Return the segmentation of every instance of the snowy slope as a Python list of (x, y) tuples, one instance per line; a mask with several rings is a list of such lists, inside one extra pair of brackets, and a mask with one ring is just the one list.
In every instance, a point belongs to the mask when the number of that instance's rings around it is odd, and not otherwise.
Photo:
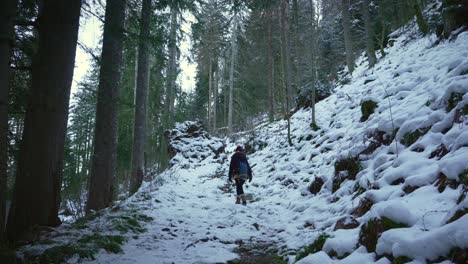
[[(294, 146), (288, 146), (286, 138), (286, 125), (284, 121), (258, 127), (255, 132), (255, 146), (262, 146), (248, 158), (254, 167), (254, 179), (246, 191), (252, 196), (247, 208), (234, 204), (234, 190), (226, 184), (228, 158), (236, 144), (227, 142), (226, 153), (218, 157), (209, 151), (204, 159), (194, 161), (182, 153), (177, 154), (174, 167), (160, 176), (162, 184), (156, 188), (148, 186), (141, 191), (158, 201), (148, 201), (152, 209), (145, 212), (156, 217), (149, 232), (156, 236), (149, 242), (141, 239), (130, 241), (125, 248), (126, 255), (101, 255), (101, 262), (194, 263), (209, 263), (222, 262), (240, 257), (234, 252), (252, 251), (275, 252), (292, 263), (302, 248), (314, 242), (318, 236), (326, 232), (330, 237), (325, 242), (321, 251), (303, 258), (299, 263), (390, 263), (390, 259), (404, 256), (416, 263), (428, 261), (442, 262), (454, 248), (468, 248), (468, 215), (449, 222), (457, 210), (468, 207), (465, 197), (468, 165), (468, 135), (465, 106), (468, 102), (468, 33), (464, 32), (454, 41), (435, 45), (431, 37), (409, 40), (406, 34), (399, 37), (373, 71), (368, 71), (364, 63), (357, 69), (350, 84), (335, 88), (337, 92), (317, 105), (319, 131), (310, 130), (310, 110), (301, 110), (292, 117), (292, 131)], [(361, 231), (380, 218), (391, 219), (398, 228), (390, 228), (377, 236), (374, 253), (359, 243)], [(333, 183), (339, 177), (349, 177), (349, 171), (335, 172), (335, 162), (352, 157), (360, 163), (355, 180), (343, 179), (334, 192)], [(366, 122), (360, 122), (361, 114), (360, 104), (366, 100), (376, 101), (378, 107)], [(214, 139), (194, 138), (183, 143), (187, 150), (212, 143)], [(310, 194), (308, 186), (320, 177), (325, 184), (316, 195)], [(356, 224), (354, 228), (334, 230), (336, 222), (343, 218)], [(455, 100), (455, 107), (446, 111), (453, 91), (463, 96)], [(423, 135), (408, 142), (408, 134), (420, 128)], [(370, 211), (359, 204), (363, 201), (370, 203)]]
[[(435, 37), (415, 38), (409, 33), (400, 35), (372, 71), (368, 70), (362, 57), (349, 84), (336, 87), (334, 94), (317, 104), (318, 132), (310, 129), (310, 110), (301, 110), (292, 117), (293, 146), (288, 145), (286, 135), (286, 121), (281, 121), (256, 127), (253, 142), (247, 136), (237, 142), (211, 137), (202, 131), (187, 133), (193, 123), (180, 124), (171, 134), (174, 155), (171, 168), (143, 186), (139, 192), (119, 206), (120, 210), (135, 210), (154, 219), (145, 224), (146, 232), (129, 238), (120, 254), (110, 254), (103, 250), (96, 255), (97, 259), (84, 261), (103, 263), (222, 263), (236, 259), (258, 263), (279, 263), (278, 255), (289, 263), (295, 263), (297, 255), (306, 256), (297, 263), (395, 263), (457, 263), (464, 249), (468, 248), (467, 184), (468, 168), (468, 32), (463, 32), (453, 41), (434, 45)], [(253, 182), (247, 184), (248, 206), (235, 205), (234, 187), (226, 182), (229, 158), (238, 142), (254, 146), (255, 152), (247, 155), (254, 172)], [(367, 121), (361, 122), (361, 103), (371, 100), (378, 105)], [(325, 242), (311, 254), (303, 253), (303, 248), (315, 243), (320, 236)], [(104, 216), (94, 221), (106, 222)], [(84, 260), (76, 257), (68, 262)]]

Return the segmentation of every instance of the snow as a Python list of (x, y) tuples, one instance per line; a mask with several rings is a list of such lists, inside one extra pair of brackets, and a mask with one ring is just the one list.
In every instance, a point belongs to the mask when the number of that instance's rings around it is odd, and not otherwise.
[[(291, 129), (294, 146), (288, 146), (286, 136), (286, 124), (284, 120), (260, 126), (255, 130), (255, 139), (267, 145), (262, 149), (256, 146), (256, 152), (247, 156), (254, 167), (254, 181), (246, 186), (246, 192), (252, 197), (247, 207), (234, 205), (234, 190), (225, 183), (229, 157), (237, 144), (248, 141), (248, 134), (234, 142), (205, 137), (180, 141), (173, 168), (159, 176), (165, 182), (157, 189), (149, 185), (141, 191), (157, 199), (161, 203), (150, 202), (151, 210), (144, 212), (156, 218), (147, 232), (158, 237), (148, 245), (142, 238), (130, 241), (125, 247), (126, 262), (146, 262), (140, 257), (147, 256), (148, 263), (157, 258), (162, 263), (204, 263), (225, 262), (239, 257), (234, 250), (240, 242), (253, 245), (267, 243), (276, 248), (282, 248), (281, 253), (293, 262), (295, 252), (312, 243), (322, 231), (332, 235), (326, 241), (322, 251), (308, 256), (296, 263), (389, 263), (387, 259), (376, 260), (375, 253), (368, 253), (364, 247), (356, 248), (360, 228), (332, 231), (336, 221), (353, 210), (364, 196), (376, 203), (367, 214), (357, 219), (361, 224), (375, 217), (386, 217), (409, 227), (388, 230), (378, 239), (377, 254), (391, 254), (395, 256), (407, 256), (416, 261), (433, 260), (445, 255), (454, 247), (466, 247), (468, 243), (468, 215), (448, 225), (443, 221), (453, 209), (461, 189), (446, 188), (441, 194), (433, 185), (440, 173), (455, 181), (468, 167), (467, 131), (464, 124), (453, 123), (454, 114), (445, 112), (445, 105), (452, 92), (464, 93), (468, 91), (468, 76), (456, 74), (463, 72), (467, 63), (460, 55), (468, 50), (468, 33), (461, 33), (455, 42), (445, 42), (433, 47), (431, 37), (417, 39), (406, 44), (404, 34), (397, 38), (394, 46), (388, 49), (388, 55), (377, 64), (373, 72), (360, 68), (356, 69), (351, 84), (336, 88), (336, 93), (317, 104), (317, 121), (321, 130), (317, 132), (310, 130), (310, 110), (300, 110), (293, 116)], [(356, 182), (366, 189), (362, 195), (353, 196), (354, 181), (346, 180), (336, 193), (331, 193), (335, 161), (356, 156), (364, 149), (362, 136), (377, 129), (391, 135), (395, 128), (400, 128), (393, 142), (388, 146), (383, 145), (361, 162), (363, 169), (357, 176)], [(376, 101), (379, 106), (366, 123), (358, 122), (361, 116), (359, 103), (365, 100)], [(398, 143), (405, 134), (425, 127), (432, 128), (409, 148)], [(313, 197), (306, 188), (316, 177), (322, 177), (326, 182), (320, 193)], [(430, 154), (439, 144), (444, 144), (450, 152), (440, 159), (430, 158)], [(109, 263), (122, 260), (122, 256), (104, 253), (99, 256), (100, 263)], [(218, 149), (224, 143), (227, 152), (216, 158), (205, 146)], [(408, 195), (402, 190), (405, 185), (421, 187)], [(334, 251), (340, 256), (351, 254), (341, 260), (331, 258), (325, 253)], [(206, 154), (204, 159), (192, 160), (193, 151)], [(186, 124), (175, 128), (182, 131), (186, 128)], [(376, 79), (364, 85), (364, 79)], [(221, 190), (222, 186), (231, 190), (227, 193)], [(402, 178), (404, 184), (393, 184)], [(169, 227), (170, 233), (161, 230)]]
[[(323, 233), (330, 235), (321, 251), (309, 255), (296, 263), (392, 263), (382, 254), (411, 257), (413, 263), (423, 263), (446, 256), (455, 247), (468, 248), (468, 215), (447, 224), (457, 210), (468, 207), (466, 198), (456, 204), (465, 188), (460, 182), (468, 169), (468, 139), (466, 115), (461, 120), (455, 121), (456, 112), (468, 103), (468, 74), (459, 75), (468, 68), (468, 32), (463, 32), (452, 42), (444, 41), (436, 45), (434, 36), (420, 37), (412, 40), (403, 32), (396, 32), (394, 45), (386, 49), (387, 56), (381, 59), (373, 70), (368, 70), (365, 63), (357, 67), (349, 84), (337, 86), (333, 94), (316, 105), (318, 132), (310, 129), (311, 109), (300, 110), (291, 117), (291, 126), (293, 145), (289, 147), (285, 120), (261, 124), (252, 131), (237, 135), (237, 140), (216, 138), (204, 133), (196, 137), (187, 137), (184, 133), (194, 122), (178, 123), (171, 137), (179, 139), (172, 141), (176, 154), (171, 161), (172, 167), (149, 182), (145, 183), (139, 192), (121, 204), (155, 218), (146, 225), (147, 232), (129, 240), (123, 247), (124, 254), (111, 254), (101, 251), (97, 256), (98, 263), (221, 263), (240, 258), (239, 247), (276, 249), (291, 264), (300, 250), (311, 244)], [(226, 183), (229, 160), (237, 144), (247, 144), (251, 136), (265, 146), (256, 145), (254, 153), (247, 154), (253, 170), (253, 181), (245, 186), (249, 201), (246, 207), (234, 204), (235, 198), (233, 185)], [(391, 229), (383, 232), (378, 240), (376, 253), (367, 251), (358, 241), (361, 226), (371, 219), (385, 217), (409, 227)], [(335, 161), (358, 156), (362, 167), (355, 180), (345, 180), (337, 191), (332, 193)], [(336, 221), (350, 215), (365, 197), (374, 202), (372, 208), (362, 216), (356, 218), (360, 226), (347, 230), (334, 230)], [(380, 146), (369, 155), (360, 154), (369, 146), (370, 140), (367, 135), (375, 130), (384, 131), (391, 144)], [(378, 102), (378, 107), (366, 122), (360, 122), (361, 115), (360, 104), (364, 99)], [(431, 129), (410, 146), (405, 146), (399, 142), (405, 134), (426, 127)], [(446, 105), (453, 91), (465, 95), (453, 110), (446, 112)], [(441, 174), (457, 182), (457, 186), (449, 185), (441, 193), (436, 183)], [(317, 195), (312, 195), (307, 188), (318, 176), (326, 183)], [(432, 152), (443, 143), (449, 153), (442, 157), (431, 157)], [(334, 250), (339, 256), (350, 255), (340, 260), (327, 255)], [(404, 190), (409, 186), (418, 188), (411, 191)], [(392, 140), (392, 135), (398, 127), (396, 138)], [(214, 153), (225, 145), (224, 152)], [(375, 80), (364, 85), (369, 78)]]

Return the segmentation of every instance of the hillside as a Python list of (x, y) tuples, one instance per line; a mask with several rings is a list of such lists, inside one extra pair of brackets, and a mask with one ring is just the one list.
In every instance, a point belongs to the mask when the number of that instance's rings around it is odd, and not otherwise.
[[(285, 121), (260, 125), (251, 133), (244, 133), (237, 142), (216, 138), (203, 131), (199, 123), (184, 122), (170, 132), (173, 155), (171, 168), (144, 185), (138, 193), (115, 207), (72, 225), (65, 225), (43, 236), (38, 244), (23, 248), (20, 255), (33, 259), (41, 254), (44, 262), (53, 258), (64, 259), (73, 254), (69, 262), (132, 263), (258, 263), (466, 263), (468, 256), (468, 202), (466, 198), (468, 179), (468, 32), (461, 33), (453, 40), (436, 44), (433, 36), (421, 38), (411, 31), (394, 35), (394, 42), (372, 71), (368, 70), (364, 58), (357, 61), (358, 66), (348, 84), (338, 85), (331, 96), (317, 104), (319, 131), (310, 129), (310, 109), (299, 110), (291, 118), (293, 146), (288, 146)], [(234, 204), (234, 189), (226, 180), (230, 155), (239, 142), (250, 148), (248, 157), (254, 171), (253, 181), (247, 187), (249, 202), (246, 207)]]

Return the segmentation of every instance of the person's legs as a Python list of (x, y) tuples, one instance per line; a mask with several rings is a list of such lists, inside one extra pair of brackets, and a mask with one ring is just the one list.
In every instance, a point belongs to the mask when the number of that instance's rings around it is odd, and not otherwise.
[(236, 204), (239, 204), (242, 199), (242, 204), (244, 204), (245, 206), (246, 202), (243, 187), (243, 183), (244, 185), (245, 181), (240, 179), (237, 179), (235, 180), (236, 184), (236, 193), (237, 195), (236, 200)]

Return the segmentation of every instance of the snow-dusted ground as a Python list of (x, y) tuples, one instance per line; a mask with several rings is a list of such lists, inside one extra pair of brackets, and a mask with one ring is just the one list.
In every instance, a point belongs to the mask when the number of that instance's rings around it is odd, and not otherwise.
[[(153, 216), (155, 220), (147, 225), (148, 232), (124, 245), (124, 254), (99, 254), (99, 263), (211, 263), (224, 262), (240, 257), (234, 251), (240, 245), (262, 245), (276, 249), (292, 263), (298, 250), (312, 243), (323, 232), (332, 236), (325, 243), (322, 251), (302, 259), (299, 263), (391, 263), (382, 255), (405, 256), (417, 263), (425, 263), (448, 255), (452, 248), (468, 248), (468, 216), (466, 215), (451, 223), (446, 223), (458, 209), (468, 208), (468, 201), (462, 194), (466, 194), (466, 183), (468, 167), (468, 133), (466, 115), (460, 114), (468, 101), (468, 32), (461, 33), (455, 41), (434, 45), (435, 37), (409, 39), (415, 32), (408, 32), (398, 37), (386, 56), (370, 71), (366, 69), (366, 63), (361, 59), (350, 84), (337, 87), (334, 94), (317, 105), (318, 125), (322, 129), (316, 132), (310, 129), (310, 110), (301, 110), (292, 117), (293, 146), (287, 145), (285, 121), (259, 126), (255, 132), (255, 140), (264, 144), (263, 148), (248, 156), (254, 172), (253, 182), (247, 186), (246, 192), (252, 195), (251, 200), (247, 207), (234, 204), (234, 189), (226, 184), (228, 160), (235, 146), (227, 141), (226, 153), (217, 157), (208, 150), (204, 159), (178, 153), (174, 167), (143, 187), (139, 193), (127, 202), (141, 207), (142, 212)], [(388, 230), (379, 237), (375, 252), (368, 252), (358, 241), (360, 230), (370, 219), (385, 217), (408, 227)], [(362, 168), (354, 180), (345, 180), (336, 192), (332, 192), (335, 161), (358, 156)], [(375, 203), (363, 216), (355, 215), (359, 226), (352, 229), (333, 230), (337, 220), (352, 213), (364, 198)], [(358, 155), (369, 146), (370, 140), (366, 135), (377, 130), (385, 132), (389, 139), (396, 128), (400, 128), (390, 144), (380, 146), (369, 155)], [(219, 144), (219, 140), (200, 138), (183, 140), (182, 148), (191, 151), (203, 145)], [(361, 116), (360, 103), (365, 100), (373, 100), (379, 105), (366, 122), (359, 122)], [(406, 133), (427, 127), (428, 131), (409, 147), (400, 143)], [(307, 186), (319, 176), (326, 182), (317, 196), (310, 193)], [(463, 96), (455, 108), (447, 112), (446, 107), (452, 91)], [(455, 183), (439, 190), (437, 181), (442, 174)], [(433, 157), (433, 152), (443, 145), (448, 153), (441, 157)], [(333, 259), (328, 255), (333, 251), (344, 259)], [(447, 260), (436, 263), (452, 263)]]
[[(111, 254), (101, 250), (92, 263), (221, 263), (240, 258), (238, 252), (253, 254), (271, 253), (281, 255), (290, 263), (294, 263), (296, 254), (304, 247), (311, 244), (323, 233), (330, 235), (320, 252), (308, 256), (297, 263), (391, 263), (387, 256), (405, 256), (417, 263), (452, 263), (438, 258), (446, 257), (453, 248), (468, 248), (468, 216), (464, 215), (455, 221), (447, 223), (457, 211), (467, 210), (468, 144), (467, 114), (468, 94), (468, 32), (461, 33), (454, 41), (435, 44), (435, 36), (418, 38), (414, 32), (406, 32), (395, 39), (394, 45), (386, 50), (387, 56), (381, 59), (372, 71), (368, 70), (365, 60), (361, 58), (349, 84), (336, 87), (334, 94), (317, 104), (318, 132), (310, 129), (310, 110), (301, 110), (292, 117), (292, 147), (287, 144), (285, 120), (262, 125), (255, 129), (256, 152), (248, 156), (254, 175), (253, 181), (245, 186), (250, 199), (247, 206), (235, 205), (234, 187), (226, 183), (228, 163), (236, 143), (248, 141), (247, 135), (238, 142), (212, 138), (205, 134), (192, 138), (180, 136), (176, 144), (177, 154), (173, 159), (173, 167), (144, 185), (138, 193), (120, 205), (121, 208), (132, 208), (155, 219), (146, 224), (147, 231), (132, 238), (123, 246), (124, 253)], [(370, 220), (384, 217), (406, 226), (385, 231), (379, 236), (375, 252), (369, 252), (359, 241), (360, 231)], [(350, 157), (359, 159), (360, 167), (355, 179), (346, 179), (332, 191), (335, 172), (335, 162)], [(366, 100), (373, 100), (379, 105), (366, 122), (360, 122), (361, 114), (360, 104)], [(368, 148), (372, 140), (369, 135), (378, 130), (388, 142), (365, 155), (360, 153)], [(344, 217), (356, 220), (357, 226), (351, 229), (334, 230), (336, 222)], [(417, 129), (423, 131), (413, 144), (403, 145), (405, 135)], [(307, 187), (319, 177), (325, 184), (316, 195), (311, 194)], [(369, 201), (374, 205), (359, 215), (354, 211), (362, 201)], [(447, 109), (448, 102), (453, 91), (461, 95), (452, 109)], [(212, 150), (217, 150), (226, 143), (225, 152), (218, 155)], [(441, 187), (441, 179), (445, 178), (446, 188)], [(332, 252), (343, 259), (332, 258)], [(344, 177), (346, 173), (336, 173)]]

